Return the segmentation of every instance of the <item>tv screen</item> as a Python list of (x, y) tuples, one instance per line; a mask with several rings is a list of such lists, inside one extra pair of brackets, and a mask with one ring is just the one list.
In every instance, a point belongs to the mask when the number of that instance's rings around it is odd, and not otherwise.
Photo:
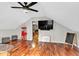
[(41, 30), (49, 30), (53, 29), (53, 20), (41, 20), (43, 21), (38, 21), (38, 28)]

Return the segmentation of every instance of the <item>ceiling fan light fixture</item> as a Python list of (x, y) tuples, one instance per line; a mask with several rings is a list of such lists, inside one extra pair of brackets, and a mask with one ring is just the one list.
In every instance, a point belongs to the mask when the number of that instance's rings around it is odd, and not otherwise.
[(10, 8), (13, 8), (24, 9), (24, 12), (27, 13), (30, 11), (28, 10), (32, 11), (37, 12), (39, 11), (31, 8), (28, 8), (36, 4), (38, 2), (32, 2), (28, 4), (27, 2), (21, 3), (23, 2), (18, 2), (19, 5), (21, 5), (21, 7), (17, 7), (15, 6)]
[(24, 9), (23, 11), (26, 13), (30, 12), (29, 11)]

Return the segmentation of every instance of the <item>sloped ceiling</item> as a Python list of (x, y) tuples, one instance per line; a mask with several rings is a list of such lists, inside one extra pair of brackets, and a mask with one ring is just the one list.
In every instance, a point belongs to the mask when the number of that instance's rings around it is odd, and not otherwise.
[(74, 31), (78, 31), (79, 33), (79, 2), (72, 2), (74, 3), (70, 2), (51, 2), (49, 3), (41, 3), (44, 9), (47, 14), (46, 15), (52, 19), (63, 25), (68, 28)]
[(7, 29), (15, 29), (24, 22), (25, 22), (31, 18), (31, 17), (35, 17), (46, 16), (52, 19), (66, 27), (73, 30), (74, 31), (78, 31), (79, 33), (79, 3), (77, 2), (72, 2), (74, 3), (70, 2), (40, 2), (32, 7), (34, 9), (36, 9), (40, 11), (37, 13), (29, 11), (30, 12), (26, 13), (22, 10), (20, 9), (13, 9), (9, 7), (14, 6), (21, 6), (15, 2), (7, 2), (3, 3), (5, 2), (0, 2), (0, 30)]
[(14, 30), (15, 29), (20, 25), (30, 19), (30, 18), (36, 16), (34, 17), (43, 16), (44, 15), (40, 7), (41, 7), (39, 4), (39, 3), (35, 5), (32, 7), (31, 8), (38, 10), (40, 11), (38, 13), (30, 11), (27, 13), (25, 13), (23, 9), (14, 9), (10, 7), (13, 6), (21, 6), (16, 2), (0, 2), (0, 30)]

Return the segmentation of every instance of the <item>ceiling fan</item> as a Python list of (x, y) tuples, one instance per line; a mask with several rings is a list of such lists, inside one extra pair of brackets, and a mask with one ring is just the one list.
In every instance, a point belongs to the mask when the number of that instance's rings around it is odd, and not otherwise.
[[(10, 8), (26, 9), (25, 10), (30, 10), (35, 12), (38, 12), (38, 10), (35, 10), (35, 9), (30, 8), (31, 6), (35, 5), (37, 2), (31, 2), (31, 3), (29, 3), (29, 4), (26, 2), (21, 3), (21, 2), (18, 2), (19, 5), (21, 5), (21, 7), (16, 7), (16, 6)], [(28, 4), (28, 5), (27, 4)]]

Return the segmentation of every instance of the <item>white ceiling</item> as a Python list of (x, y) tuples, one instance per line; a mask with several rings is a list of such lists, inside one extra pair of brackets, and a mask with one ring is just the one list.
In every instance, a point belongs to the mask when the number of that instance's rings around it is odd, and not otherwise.
[(35, 5), (32, 7), (31, 8), (38, 10), (40, 11), (38, 13), (30, 11), (27, 13), (25, 13), (23, 9), (14, 9), (10, 7), (13, 6), (21, 6), (16, 2), (0, 2), (0, 30), (6, 30), (10, 29), (8, 30), (12, 29), (10, 30), (15, 29), (24, 22), (25, 22), (31, 18), (31, 17), (35, 17), (42, 16), (44, 15), (41, 8), (39, 7), (41, 7), (39, 3)]
[(3, 29), (15, 29), (24, 22), (26, 22), (28, 20), (32, 17), (45, 16), (49, 17), (54, 20), (67, 27), (71, 29), (79, 32), (79, 3), (77, 2), (72, 2), (74, 3), (70, 2), (69, 3), (67, 2), (62, 3), (60, 2), (40, 2), (32, 7), (33, 8), (39, 10), (39, 12), (37, 13), (34, 12), (24, 13), (25, 12), (21, 9), (13, 9), (9, 7), (14, 6), (18, 6), (20, 5), (15, 2), (7, 2), (3, 3), (5, 2), (0, 2), (0, 30)]
[(67, 27), (68, 28), (73, 30), (74, 31), (78, 31), (79, 33), (79, 2), (72, 2), (74, 3), (70, 2), (62, 2), (64, 3), (60, 2), (61, 3), (58, 2), (54, 3), (56, 2), (52, 2), (48, 3), (41, 3), (44, 9), (47, 14), (47, 16), (53, 19), (59, 23)]

